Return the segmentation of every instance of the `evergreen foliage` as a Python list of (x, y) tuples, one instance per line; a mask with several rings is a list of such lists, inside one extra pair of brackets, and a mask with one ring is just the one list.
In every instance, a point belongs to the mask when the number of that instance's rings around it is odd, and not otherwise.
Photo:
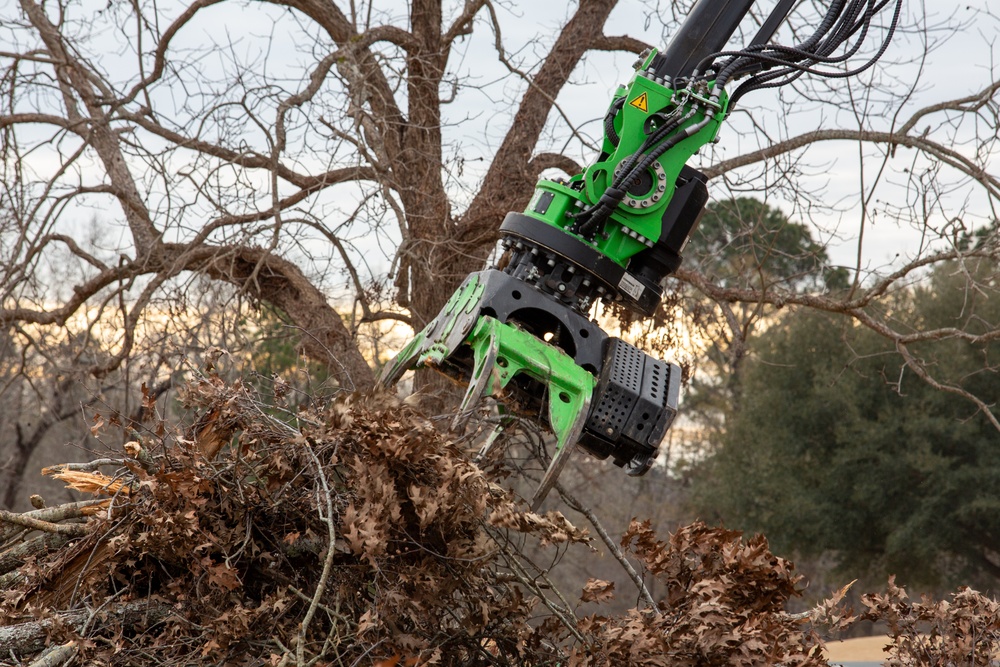
[[(912, 583), (993, 585), (1000, 574), (1000, 434), (974, 404), (954, 392), (937, 390), (911, 370), (892, 346), (874, 332), (844, 318), (817, 312), (795, 311), (761, 337), (754, 360), (745, 368), (741, 409), (727, 416), (727, 430), (720, 449), (700, 472), (697, 494), (700, 511), (735, 528), (766, 532), (779, 553), (791, 550), (804, 555), (834, 554), (839, 565), (853, 573), (896, 574)], [(963, 326), (976, 333), (995, 329), (1000, 321), (1000, 287), (994, 263), (950, 263), (935, 269), (926, 286), (897, 294), (892, 318), (917, 330)], [(1000, 396), (1000, 351), (996, 343), (975, 346), (961, 339), (914, 343), (911, 350), (933, 369), (938, 383), (984, 396)], [(967, 272), (979, 280), (980, 290), (965, 289)]]
[(793, 290), (813, 289), (825, 285), (829, 290), (847, 287), (848, 275), (845, 269), (831, 267), (826, 249), (813, 236), (809, 226), (792, 220), (781, 210), (757, 199), (745, 197), (715, 201), (709, 204), (688, 246), (685, 259), (722, 287), (753, 285), (763, 281), (765, 286), (779, 284)]

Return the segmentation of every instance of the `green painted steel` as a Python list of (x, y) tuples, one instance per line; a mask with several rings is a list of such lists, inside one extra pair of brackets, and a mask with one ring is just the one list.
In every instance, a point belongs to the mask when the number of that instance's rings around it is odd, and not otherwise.
[(479, 314), (479, 307), (485, 286), (478, 272), (469, 275), (452, 296), (437, 316), (432, 320), (412, 339), (380, 373), (379, 384), (385, 387), (395, 385), (406, 371), (412, 368), (428, 366), (436, 367), (457, 350), (468, 333), (472, 329)]
[[(465, 341), (473, 350), (475, 361), (470, 385), (476, 385), (484, 372), (488, 374), (484, 383), (484, 395), (500, 396), (503, 388), (518, 374), (523, 373), (546, 386), (548, 393), (550, 427), (560, 440), (578, 419), (596, 386), (596, 377), (580, 367), (562, 350), (516, 327), (502, 323), (491, 317), (482, 316)], [(495, 365), (489, 366), (486, 361), (495, 355)], [(492, 355), (491, 348), (496, 348)]]
[[(688, 160), (705, 145), (714, 141), (726, 116), (728, 97), (724, 92), (713, 101), (711, 83), (699, 89), (671, 89), (643, 75), (655, 53), (654, 49), (640, 66), (627, 86), (620, 86), (612, 99), (611, 108), (622, 106), (614, 115), (613, 128), (620, 141), (616, 144), (605, 132), (601, 154), (584, 172), (564, 182), (540, 180), (525, 213), (578, 238), (623, 267), (627, 266), (629, 259), (660, 239), (662, 215), (673, 194), (678, 175)], [(617, 168), (640, 150), (649, 135), (674, 120), (682, 120), (677, 129), (666, 138), (674, 137), (702, 123), (705, 125), (666, 151), (648, 170), (652, 186), (647, 194), (626, 198), (611, 215), (602, 232), (592, 239), (583, 238), (570, 230), (574, 220), (572, 214), (597, 202), (611, 183)], [(542, 213), (537, 210), (540, 199), (547, 192), (554, 197)]]
[(525, 374), (543, 385), (547, 395), (549, 426), (556, 438), (556, 447), (549, 465), (531, 501), (532, 511), (537, 509), (557, 479), (581, 435), (589, 413), (590, 403), (597, 381), (593, 375), (579, 366), (560, 349), (543, 341), (524, 331), (487, 316), (482, 316), (464, 342), (473, 349), (474, 360), (472, 376), (461, 410), (467, 413), (482, 396), (502, 397), (504, 387), (518, 374)]

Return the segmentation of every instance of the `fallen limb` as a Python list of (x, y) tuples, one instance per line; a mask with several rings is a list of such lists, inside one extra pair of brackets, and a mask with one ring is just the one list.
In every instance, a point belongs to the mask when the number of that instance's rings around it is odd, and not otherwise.
[(89, 494), (113, 496), (120, 493), (130, 494), (130, 484), (117, 477), (110, 477), (99, 472), (90, 472), (65, 469), (59, 466), (42, 469), (42, 473), (64, 482), (67, 488)]
[[(44, 649), (49, 643), (49, 633), (55, 629), (68, 627), (77, 632), (81, 630), (93, 616), (89, 609), (78, 609), (61, 613), (52, 618), (36, 621), (30, 621), (8, 626), (0, 626), (0, 646), (23, 655), (31, 655)], [(117, 606), (107, 614), (106, 619), (118, 620), (126, 630), (140, 624), (144, 626), (164, 620), (171, 612), (169, 605), (154, 601), (139, 600)], [(102, 623), (95, 619), (90, 630), (98, 629)]]
[(3, 575), (23, 565), (27, 558), (40, 555), (60, 548), (70, 540), (71, 536), (55, 533), (48, 533), (20, 543), (0, 552), (0, 575)]
[(53, 648), (45, 653), (29, 665), (29, 667), (55, 667), (63, 664), (68, 660), (75, 656), (77, 649), (77, 642), (72, 641), (63, 645)]
[[(57, 523), (61, 521), (89, 516), (99, 512), (101, 508), (107, 506), (109, 501), (105, 499), (96, 499), (63, 504), (49, 508), (40, 509), (22, 513), (17, 516), (48, 522)], [(14, 522), (5, 524), (0, 521), (0, 542), (5, 541), (23, 530), (27, 526)]]
[(661, 613), (644, 582), (642, 578), (624, 555), (621, 550), (604, 528), (592, 510), (587, 507), (566, 490), (558, 481), (555, 488), (568, 505), (585, 516), (591, 524), (612, 555), (621, 565), (638, 590), (647, 607), (657, 614)]
[(23, 584), (26, 580), (26, 576), (19, 571), (15, 570), (0, 576), (0, 591), (10, 590)]
[(0, 521), (36, 530), (40, 530), (46, 532), (78, 537), (88, 534), (89, 530), (86, 526), (79, 524), (63, 524), (55, 523), (38, 519), (22, 514), (13, 513), (6, 510), (0, 510)]
[(127, 459), (115, 458), (102, 458), (87, 462), (71, 462), (43, 468), (42, 474), (47, 475), (65, 471), (94, 472), (105, 466), (125, 467), (127, 463)]

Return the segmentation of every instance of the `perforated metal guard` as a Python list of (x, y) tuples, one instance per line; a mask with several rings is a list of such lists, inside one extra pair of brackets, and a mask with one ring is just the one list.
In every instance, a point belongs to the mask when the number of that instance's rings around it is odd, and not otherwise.
[(642, 381), (642, 389), (625, 432), (627, 436), (638, 442), (646, 443), (657, 447), (670, 425), (676, 412), (679, 387), (680, 369), (676, 365), (657, 360), (644, 354), (645, 362)]
[(609, 337), (603, 364), (586, 428), (587, 436), (582, 442), (583, 446), (599, 456), (613, 455), (617, 465), (624, 465), (636, 459), (648, 460), (656, 451), (676, 413), (679, 394), (680, 368), (676, 365), (655, 359), (622, 340)]
[(596, 399), (587, 426), (605, 438), (617, 440), (628, 424), (641, 389), (645, 354), (633, 346), (617, 338), (611, 338), (598, 386)]

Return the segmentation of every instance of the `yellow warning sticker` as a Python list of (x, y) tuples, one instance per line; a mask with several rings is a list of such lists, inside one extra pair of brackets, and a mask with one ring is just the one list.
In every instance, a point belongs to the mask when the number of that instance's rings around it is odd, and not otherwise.
[(629, 102), (630, 105), (644, 112), (648, 112), (648, 102), (647, 93), (643, 92), (641, 95)]

